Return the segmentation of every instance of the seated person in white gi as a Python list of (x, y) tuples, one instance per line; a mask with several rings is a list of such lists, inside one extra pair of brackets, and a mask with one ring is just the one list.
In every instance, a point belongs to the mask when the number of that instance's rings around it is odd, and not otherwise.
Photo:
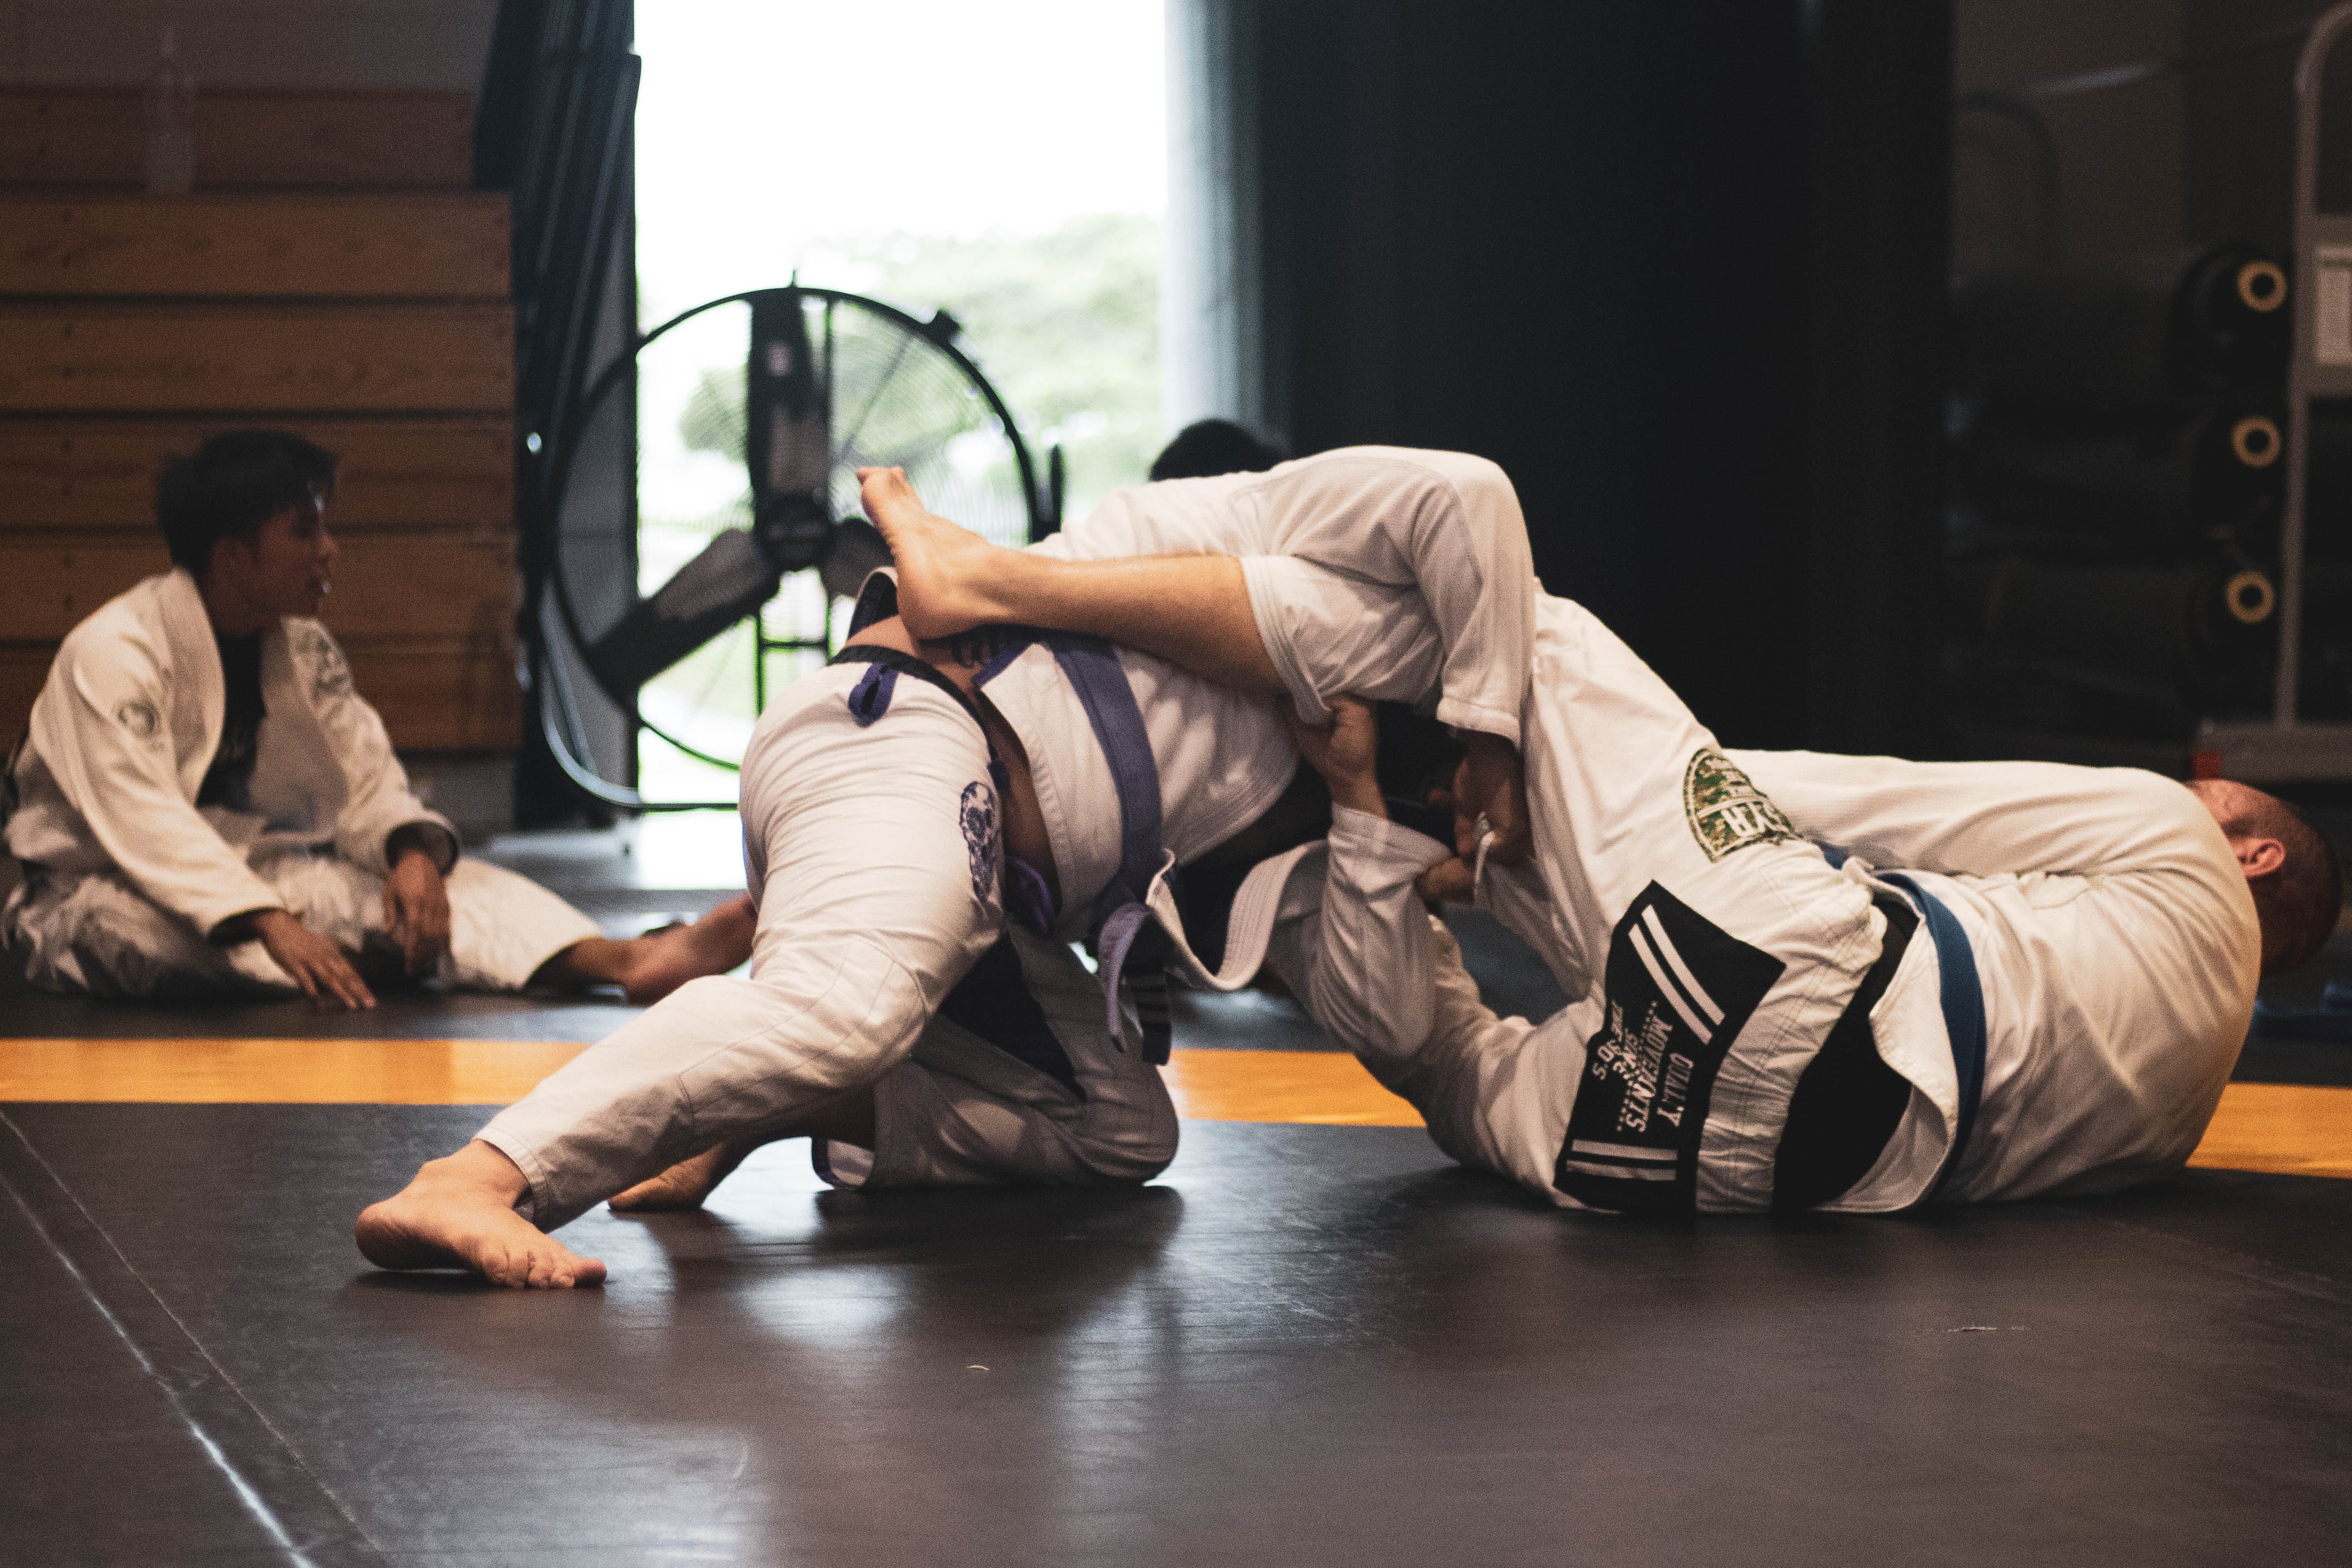
[[(1390, 822), (1370, 773), (1368, 710), (1349, 705), (1339, 732), (1301, 742), (1330, 779), (1335, 821), (1312, 963), (1274, 954), (1316, 1016), (1420, 1110), (1449, 1154), (1512, 1177), (1560, 1206), (1654, 1212), (1899, 1208), (1925, 1199), (1979, 1200), (2112, 1189), (2179, 1167), (2198, 1143), (2246, 1036), (2257, 980), (2307, 962), (2336, 927), (2343, 872), (2327, 844), (2284, 802), (2238, 783), (2179, 783), (2135, 769), (1725, 751), (1633, 653), (1574, 603), (1539, 595), (1523, 734), (1533, 859), (1505, 866), (1466, 820), (1453, 847)], [(1001, 618), (1087, 629), (1109, 622), (1202, 668), (1234, 667), (1236, 650), (1207, 645), (1229, 623), (1185, 603), (1187, 575), (1214, 576), (1203, 561), (1087, 562), (1084, 570), (1001, 550), (912, 511), (885, 523), (900, 563), (902, 611), (930, 632)], [(1538, 950), (1575, 1001), (1540, 1027), (1486, 1010), (1447, 935), (1422, 910), (1415, 882), (1433, 875), (1478, 898)], [(1259, 616), (1276, 666), (1306, 669), (1282, 648), (1293, 619)], [(1301, 713), (1320, 712), (1339, 694), (1301, 678), (1288, 683)]]
[[(1299, 835), (1263, 832), (1302, 770), (1272, 701), (1221, 688), (1145, 653), (1091, 641), (1003, 632), (987, 650), (920, 649), (886, 605), (860, 608), (859, 630), (832, 667), (794, 685), (762, 715), (741, 774), (748, 880), (761, 904), (751, 977), (700, 979), (580, 1057), (359, 1223), (362, 1251), (389, 1268), (467, 1264), (505, 1283), (562, 1286), (599, 1280), (604, 1270), (541, 1233), (718, 1145), (783, 1135), (873, 1122), (875, 1169), (903, 1168), (908, 1130), (893, 1072), (1015, 919), (1053, 951), (1085, 937), (1103, 949), (1103, 1036), (1163, 1049), (1167, 1021), (1149, 983), (1171, 963), (1200, 983), (1237, 986), (1255, 959), (1212, 977), (1180, 942), (1169, 873), (1245, 844), (1272, 850)], [(1412, 696), (1485, 737), (1473, 755), (1507, 754), (1517, 736), (1533, 592), (1517, 498), (1495, 465), (1462, 455), (1354, 448), (1255, 474), (1171, 482), (1117, 493), (1084, 522), (1034, 549), (1069, 558), (1186, 549), (1221, 571), (1201, 612), (1233, 621), (1240, 684), (1270, 696), (1283, 686), (1252, 626), (1253, 604), (1293, 594), (1290, 568), (1332, 557), (1333, 617), (1346, 594), (1386, 584), (1407, 596), (1377, 603), (1384, 630), (1421, 628)], [(1318, 676), (1344, 690), (1377, 677), (1344, 659)], [(1374, 638), (1334, 643), (1340, 654), (1381, 650)], [(885, 476), (882, 487), (912, 503), (902, 476)]]
[(323, 518), (335, 472), (331, 455), (294, 435), (257, 430), (221, 435), (166, 468), (158, 486), (159, 518), (173, 566), (106, 603), (70, 632), (53, 663), (8, 775), (19, 802), (5, 822), (7, 849), (24, 863), (25, 878), (0, 912), (0, 933), (21, 955), (30, 981), (50, 990), (159, 999), (300, 992), (323, 1006), (373, 1007), (374, 998), (353, 960), (370, 948), (406, 975), (481, 988), (615, 984), (642, 1002), (749, 955), (750, 902), (737, 898), (695, 925), (629, 941), (606, 940), (583, 914), (522, 877), (460, 856), (455, 830), (412, 795), (376, 713), (357, 695), (339, 647), (313, 616), (329, 591), (337, 552)]

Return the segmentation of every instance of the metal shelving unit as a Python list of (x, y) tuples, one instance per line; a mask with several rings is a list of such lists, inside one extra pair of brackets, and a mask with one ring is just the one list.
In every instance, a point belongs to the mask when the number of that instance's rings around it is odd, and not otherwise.
[(2352, 214), (2318, 211), (2317, 174), (2326, 61), (2352, 22), (2352, 0), (2330, 8), (2311, 28), (2297, 62), (2294, 236), (2293, 338), (2287, 383), (2289, 430), (2287, 486), (2280, 544), (2279, 650), (2272, 719), (2264, 723), (2205, 721), (2197, 737), (2194, 769), (2200, 777), (2225, 777), (2265, 783), (2352, 780), (2352, 724), (2304, 723), (2299, 716), (2307, 573), (2305, 567), (2311, 410), (2314, 400), (2352, 397)]

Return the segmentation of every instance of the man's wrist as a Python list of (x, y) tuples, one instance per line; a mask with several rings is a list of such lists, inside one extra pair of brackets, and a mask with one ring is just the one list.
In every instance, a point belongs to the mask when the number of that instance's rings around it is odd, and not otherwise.
[(436, 872), (442, 869), (444, 849), (450, 848), (446, 832), (434, 823), (412, 822), (393, 830), (385, 838), (385, 853), (387, 865), (395, 867), (411, 855), (423, 855)]
[(1359, 779), (1343, 779), (1332, 781), (1330, 787), (1331, 799), (1334, 805), (1385, 819), (1389, 815), (1384, 797), (1375, 778), (1368, 777)]
[(237, 913), (215, 924), (210, 934), (209, 940), (217, 946), (232, 946), (261, 937), (266, 928), (277, 919), (293, 919), (290, 914), (281, 906), (266, 906)]

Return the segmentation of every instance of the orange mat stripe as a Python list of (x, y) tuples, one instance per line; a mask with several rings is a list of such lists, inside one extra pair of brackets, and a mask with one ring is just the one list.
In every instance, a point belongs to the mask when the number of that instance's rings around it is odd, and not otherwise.
[[(498, 1104), (511, 1103), (584, 1048), (576, 1042), (418, 1040), (267, 1040), (245, 1039), (94, 1040), (0, 1040), (0, 1101), (193, 1103), (217, 1103)], [(1412, 1107), (1379, 1086), (1352, 1057), (1338, 1053), (1179, 1050), (1167, 1072), (1179, 1113), (1192, 1120), (1390, 1126), (1420, 1125)], [(2352, 1178), (2352, 1088), (2231, 1083), (2190, 1164), (2216, 1168)]]
[(2198, 1166), (2282, 1174), (2352, 1177), (2352, 1088), (2232, 1082), (2226, 1087), (2216, 1113), (2189, 1163)]
[(31, 1039), (0, 1040), (0, 1101), (202, 1103), (232, 1103), (443, 1104), (512, 1103), (586, 1047), (577, 1042), (525, 1042), (465, 1040), (260, 1039), (165, 1039), (114, 1040)]
[[(0, 1100), (89, 1103), (509, 1103), (584, 1048), (579, 1043), (431, 1040), (160, 1039), (127, 1040), (29, 1039), (0, 1040)], [(1350, 1055), (1267, 1051), (1178, 1051), (1169, 1067), (1169, 1082), (1181, 1113), (1192, 1119), (1408, 1126), (1421, 1124), (1412, 1107), (1379, 1086)]]
[(1420, 1127), (1423, 1120), (1411, 1104), (1381, 1086), (1353, 1056), (1342, 1053), (1244, 1050), (1179, 1050), (1173, 1051), (1165, 1074), (1179, 1113), (1189, 1120)]

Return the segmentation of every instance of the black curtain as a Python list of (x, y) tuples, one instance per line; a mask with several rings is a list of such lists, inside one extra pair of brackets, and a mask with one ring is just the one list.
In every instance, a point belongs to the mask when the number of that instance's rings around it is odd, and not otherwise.
[(1217, 7), (1248, 37), (1218, 90), (1250, 96), (1256, 193), (1264, 407), (1302, 452), (1365, 441), (1466, 449), (1498, 460), (1519, 487), (1545, 586), (1592, 607), (1730, 743), (1933, 750), (1934, 562), (1940, 525), (1940, 354), (1950, 11), (1946, 0), (1606, 0), (1546, 5), (1385, 0), (1174, 0)]

